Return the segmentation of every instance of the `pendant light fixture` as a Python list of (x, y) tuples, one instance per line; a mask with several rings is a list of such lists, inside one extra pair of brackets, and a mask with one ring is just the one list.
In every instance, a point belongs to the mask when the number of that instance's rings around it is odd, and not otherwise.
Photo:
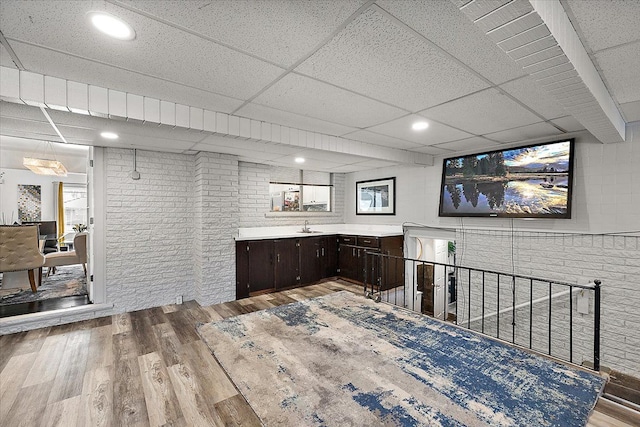
[[(32, 155), (32, 157), (23, 157), (23, 166), (29, 169), (33, 172), (40, 175), (67, 176), (67, 169), (61, 162), (56, 159), (55, 153), (52, 142), (48, 141), (43, 141), (44, 146), (43, 155), (40, 157), (36, 157)], [(52, 154), (53, 159), (41, 158), (42, 157), (47, 157), (47, 148), (49, 148)]]

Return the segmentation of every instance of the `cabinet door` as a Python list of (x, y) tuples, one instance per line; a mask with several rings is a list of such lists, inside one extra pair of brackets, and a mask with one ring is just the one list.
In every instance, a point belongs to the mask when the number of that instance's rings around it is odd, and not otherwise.
[(340, 245), (339, 260), (340, 276), (348, 279), (357, 280), (358, 278), (358, 256), (357, 251), (360, 249), (355, 246), (347, 245)]
[(323, 273), (321, 268), (322, 262), (323, 242), (324, 238), (320, 237), (308, 237), (300, 239), (300, 281), (304, 284), (315, 282), (323, 278)]
[(367, 288), (371, 288), (372, 283), (377, 291), (379, 282), (382, 260), (379, 256), (370, 255), (370, 253), (380, 253), (379, 249), (364, 247), (358, 247), (356, 253), (358, 257), (357, 261), (358, 265), (357, 276), (357, 281), (367, 284)]
[(295, 286), (299, 284), (299, 261), (300, 263), (298, 241), (297, 239), (283, 239), (274, 241), (275, 282), (275, 290)]
[(248, 267), (249, 285), (250, 293), (274, 289), (274, 244), (272, 240), (260, 240), (258, 241), (252, 241), (248, 242), (249, 251), (248, 252)]
[(249, 277), (249, 252), (248, 250), (249, 246), (247, 241), (238, 241), (236, 244), (236, 299), (240, 299), (248, 297), (250, 292)]
[(323, 239), (323, 245), (324, 245), (321, 249), (322, 260), (323, 278), (333, 277), (337, 275), (338, 263), (338, 241), (335, 236), (331, 236)]
[(403, 257), (403, 236), (390, 236), (381, 239), (381, 250), (383, 254), (395, 256), (400, 258), (386, 258), (381, 267), (381, 286), (382, 290), (390, 289), (401, 286), (404, 286), (404, 263), (402, 259), (398, 259)]

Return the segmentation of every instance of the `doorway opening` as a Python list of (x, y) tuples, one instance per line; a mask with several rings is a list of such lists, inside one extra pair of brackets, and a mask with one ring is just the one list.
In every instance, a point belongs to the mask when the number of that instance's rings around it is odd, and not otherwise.
[[(89, 252), (82, 248), (82, 232), (88, 227), (89, 209), (89, 147), (0, 135), (0, 189), (1, 209), (0, 224), (8, 226), (38, 224), (40, 232), (40, 249), (45, 257), (45, 266), (42, 270), (42, 279), (38, 281), (36, 292), (31, 290), (26, 270), (0, 273), (0, 318), (67, 308), (90, 304), (92, 299), (89, 275), (85, 274), (85, 269), (90, 260), (78, 255)], [(25, 157), (38, 158), (44, 143), (55, 153), (55, 160), (63, 164), (67, 170), (66, 175), (49, 175), (28, 170), (23, 164)]]
[(455, 316), (457, 299), (455, 276), (455, 231), (453, 230), (405, 226), (405, 256), (410, 259), (425, 262), (407, 262), (405, 266), (405, 276), (408, 302), (412, 300), (411, 306), (416, 310), (435, 318), (453, 320), (451, 316)]

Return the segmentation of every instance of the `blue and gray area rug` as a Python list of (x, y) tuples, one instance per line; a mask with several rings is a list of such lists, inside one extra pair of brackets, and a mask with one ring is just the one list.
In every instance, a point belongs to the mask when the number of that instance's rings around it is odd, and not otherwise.
[(199, 326), (197, 330), (265, 426), (585, 426), (589, 415), (604, 385), (604, 380), (597, 375), (554, 362), (404, 309), (369, 300), (344, 291), (313, 299), (277, 307)]
[(56, 273), (48, 277), (43, 277), (42, 285), (38, 287), (38, 291), (34, 294), (28, 286), (23, 289), (18, 288), (10, 289), (3, 289), (2, 284), (0, 279), (0, 305), (5, 305), (39, 301), (46, 299), (58, 298), (70, 296), (74, 296), (87, 295), (86, 279), (82, 265), (72, 265), (70, 266), (62, 266), (56, 268)]

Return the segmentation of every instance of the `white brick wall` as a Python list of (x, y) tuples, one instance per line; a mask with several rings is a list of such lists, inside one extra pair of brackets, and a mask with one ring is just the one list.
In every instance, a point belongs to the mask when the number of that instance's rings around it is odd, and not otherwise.
[(285, 213), (281, 216), (275, 214), (271, 216), (264, 216), (270, 209), (269, 181), (273, 179), (272, 175), (281, 179), (288, 176), (293, 177), (299, 176), (299, 170), (246, 162), (239, 162), (239, 195), (238, 199), (239, 211), (239, 227), (283, 226), (288, 225), (302, 225), (306, 219), (311, 224), (328, 224), (343, 223), (344, 213), (344, 187), (345, 179), (344, 174), (334, 174), (334, 204), (332, 213), (308, 216), (302, 214), (298, 216), (292, 216)]
[[(634, 236), (515, 232), (466, 229), (457, 233), (457, 263), (461, 265), (573, 283), (596, 279), (602, 280), (601, 328), (601, 364), (635, 376), (640, 372), (640, 284), (640, 237)], [(574, 329), (574, 359), (579, 363), (583, 359), (592, 360), (593, 297), (589, 315), (578, 314), (575, 294), (573, 305)], [(554, 354), (568, 357), (568, 327), (569, 307), (568, 296), (563, 296), (552, 304), (552, 346)], [(548, 301), (534, 305), (534, 348), (547, 351), (547, 337)], [(528, 346), (529, 307), (518, 310), (516, 320), (517, 342)], [(485, 313), (496, 310), (495, 276), (485, 275)], [(467, 275), (460, 276), (459, 313), (462, 319), (467, 319), (468, 287)], [(480, 280), (476, 276), (472, 281), (472, 318), (480, 314), (479, 298), (481, 294)], [(511, 339), (511, 312), (500, 316), (500, 333), (502, 338)], [(511, 304), (510, 285), (503, 276), (501, 283), (501, 309)], [(519, 282), (516, 288), (516, 303), (528, 300), (528, 283)], [(534, 299), (548, 294), (548, 284), (535, 283)], [(495, 316), (485, 322), (485, 332), (496, 333)], [(553, 294), (565, 289), (554, 285)], [(480, 322), (475, 322), (471, 327), (480, 330)], [(513, 270), (511, 260), (512, 252), (514, 257)]]
[(106, 289), (107, 301), (114, 304), (114, 311), (131, 311), (175, 302), (176, 296), (181, 295), (187, 300), (195, 298), (193, 283), (194, 279), (193, 247), (194, 233), (194, 179), (193, 156), (137, 150), (137, 169), (141, 175), (141, 180), (132, 180), (129, 175), (133, 167), (133, 151), (124, 149), (105, 149), (106, 188)]
[(236, 156), (201, 152), (195, 156), (195, 205), (194, 228), (196, 232), (194, 236), (194, 270), (196, 299), (202, 305), (208, 305), (235, 299), (235, 246), (234, 239), (238, 226), (238, 162)]

